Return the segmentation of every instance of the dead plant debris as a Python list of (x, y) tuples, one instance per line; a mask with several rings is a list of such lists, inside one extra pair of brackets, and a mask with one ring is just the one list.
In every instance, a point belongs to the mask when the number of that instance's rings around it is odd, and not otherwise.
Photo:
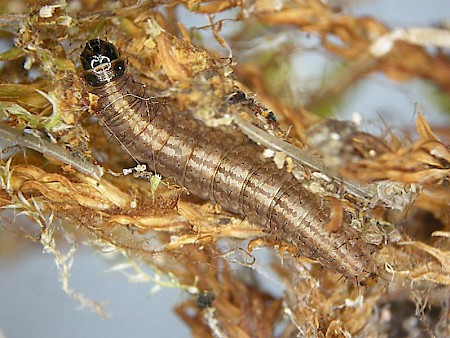
[[(448, 47), (448, 31), (438, 29), (394, 30), (372, 17), (357, 17), (319, 0), (265, 1), (36, 1), (29, 5), (24, 1), (3, 1), (0, 22), (1, 39), (12, 47), (1, 54), (0, 87), (1, 137), (12, 144), (3, 150), (0, 166), (0, 206), (12, 210), (37, 224), (34, 230), (23, 228), (19, 218), (6, 224), (5, 229), (19, 235), (9, 240), (34, 239), (55, 256), (64, 290), (83, 305), (103, 314), (103, 306), (70, 288), (68, 274), (77, 243), (88, 240), (98, 251), (108, 248), (122, 252), (129, 263), (112, 268), (127, 273), (128, 278), (144, 280), (157, 286), (184, 289), (188, 298), (174, 309), (196, 337), (340, 337), (415, 336), (416, 332), (435, 337), (450, 336), (448, 317), (450, 278), (450, 148), (438, 138), (421, 114), (417, 119), (418, 139), (413, 142), (393, 136), (385, 138), (359, 132), (355, 126), (346, 134), (335, 129), (333, 154), (314, 149), (310, 128), (325, 121), (310, 112), (321, 103), (337, 97), (363, 77), (377, 70), (396, 82), (419, 78), (433, 82), (444, 94), (450, 92), (450, 58), (443, 48)], [(332, 167), (329, 171), (369, 193), (364, 197), (340, 190), (340, 182), (297, 159), (269, 149), (267, 154), (293, 173), (312, 190), (333, 201), (336, 211), (348, 210), (353, 216), (352, 225), (363, 235), (381, 273), (364, 286), (337, 280), (341, 277), (305, 259), (265, 230), (190, 195), (184, 189), (140, 168), (127, 170), (134, 175), (122, 175), (122, 170), (136, 165), (89, 115), (90, 98), (79, 71), (79, 53), (89, 39), (98, 37), (110, 39), (119, 49), (134, 75), (156, 96), (163, 96), (177, 109), (187, 109), (212, 127), (238, 130), (233, 115), (271, 135), (266, 144), (274, 144), (274, 137), (304, 150)], [(285, 50), (286, 56), (276, 50), (263, 51), (254, 59), (236, 63), (232, 53), (240, 54), (239, 41), (251, 45), (269, 38), (279, 30), (293, 30), (316, 36), (326, 51), (349, 62), (346, 71), (303, 102), (281, 100), (278, 94), (289, 87), (279, 68), (295, 48)], [(185, 27), (175, 7), (209, 15), (211, 25), (203, 27), (229, 54), (221, 57), (197, 31)], [(281, 297), (266, 293), (253, 276), (273, 271), (284, 287)], [(221, 12), (241, 27), (231, 38), (225, 38), (221, 31), (224, 22), (215, 18)], [(273, 255), (272, 266), (256, 258), (256, 249), (266, 247)], [(70, 250), (62, 255), (56, 242), (63, 240), (70, 244)], [(413, 223), (416, 233), (426, 234), (418, 238), (410, 237), (407, 228)], [(428, 215), (413, 222), (407, 215), (417, 214)], [(324, 128), (315, 129), (314, 137), (321, 139)], [(433, 231), (427, 231), (431, 217), (436, 225)], [(367, 196), (382, 199), (386, 204), (378, 204)], [(437, 46), (437, 53), (424, 47)], [(378, 184), (369, 189), (361, 184)], [(142, 266), (153, 270), (150, 275)]]

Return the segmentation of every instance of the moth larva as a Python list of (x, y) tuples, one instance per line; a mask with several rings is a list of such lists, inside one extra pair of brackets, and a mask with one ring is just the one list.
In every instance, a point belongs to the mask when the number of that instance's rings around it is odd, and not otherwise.
[(276, 237), (296, 247), (304, 256), (318, 261), (324, 266), (360, 283), (372, 275), (377, 275), (376, 266), (365, 244), (348, 224), (348, 216), (344, 216), (343, 226), (335, 232), (328, 231), (327, 226), (331, 221), (332, 204), (310, 192), (288, 172), (278, 169), (272, 161), (261, 159), (260, 155), (264, 149), (243, 136), (238, 138), (221, 130), (209, 128), (186, 112), (174, 111), (170, 106), (146, 93), (143, 86), (135, 82), (125, 71), (125, 65), (113, 44), (99, 39), (95, 39), (88, 42), (80, 57), (84, 72), (84, 78), (91, 87), (90, 92), (99, 98), (93, 108), (101, 121), (135, 159), (144, 163), (162, 175), (187, 188), (192, 194), (219, 204), (226, 209), (247, 218), (252, 223), (269, 228)]

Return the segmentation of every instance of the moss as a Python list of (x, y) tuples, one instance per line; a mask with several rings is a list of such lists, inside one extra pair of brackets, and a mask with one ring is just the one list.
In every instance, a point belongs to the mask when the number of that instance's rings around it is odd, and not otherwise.
[[(362, 236), (373, 240), (366, 245), (372, 252), (381, 274), (363, 286), (343, 281), (336, 283), (339, 276), (302, 257), (289, 244), (281, 242), (264, 228), (254, 225), (193, 196), (164, 178), (137, 170), (126, 176), (112, 171), (135, 166), (128, 155), (87, 116), (96, 98), (89, 95), (81, 74), (78, 57), (85, 42), (94, 37), (106, 37), (116, 44), (133, 73), (157, 97), (164, 96), (173, 109), (187, 109), (211, 125), (228, 124), (234, 114), (268, 132), (264, 145), (279, 145), (288, 142), (317, 154), (322, 150), (308, 148), (308, 129), (322, 119), (311, 114), (302, 104), (318, 97), (311, 92), (305, 101), (298, 100), (287, 81), (292, 70), (289, 59), (296, 49), (257, 51), (251, 61), (240, 56), (237, 64), (208, 49), (208, 39), (204, 39), (205, 49), (192, 45), (187, 36), (172, 20), (181, 18), (147, 1), (128, 6), (126, 1), (86, 1), (80, 11), (66, 5), (42, 10), (44, 1), (36, 1), (30, 9), (20, 14), (9, 14), (6, 8), (0, 19), (0, 29), (17, 34), (6, 33), (1, 37), (16, 46), (0, 54), (0, 60), (7, 62), (0, 72), (0, 110), (2, 114), (1, 137), (26, 149), (0, 163), (1, 208), (16, 210), (35, 222), (39, 237), (23, 232), (19, 240), (38, 237), (45, 250), (53, 253), (61, 272), (62, 287), (71, 297), (103, 314), (103, 307), (69, 287), (70, 260), (77, 245), (87, 238), (94, 249), (114, 248), (125, 254), (128, 264), (114, 268), (156, 286), (178, 288), (195, 296), (176, 307), (177, 313), (191, 328), (194, 335), (261, 336), (286, 336), (301, 333), (305, 336), (326, 337), (354, 334), (362, 336), (382, 335), (414, 316), (419, 316), (418, 327), (443, 337), (447, 326), (436, 319), (447, 310), (440, 300), (447, 294), (450, 283), (448, 262), (450, 153), (448, 149), (435, 135), (422, 117), (418, 119), (418, 141), (413, 143), (403, 139), (396, 143), (351, 128), (339, 155), (341, 167), (330, 168), (338, 180), (322, 173), (311, 174), (298, 150), (288, 156), (289, 170), (296, 173), (303, 184), (320, 194), (334, 198), (336, 210), (343, 207)], [(274, 8), (262, 0), (251, 7), (240, 1), (172, 1), (170, 6), (185, 6), (193, 12), (220, 13), (225, 11), (243, 26), (230, 38), (222, 39), (216, 30), (211, 36), (229, 41), (233, 52), (241, 55), (278, 32), (295, 29), (319, 37), (320, 47), (334, 57), (346, 58), (351, 66), (340, 72), (334, 82), (324, 84), (324, 93), (335, 93), (337, 80), (347, 78), (346, 88), (373, 70), (383, 72), (394, 80), (423, 77), (445, 91), (450, 87), (449, 60), (405, 41), (378, 60), (367, 54), (373, 39), (389, 32), (389, 28), (373, 18), (339, 14), (319, 0), (304, 2), (286, 2), (285, 8)], [(383, 180), (384, 185), (377, 185), (373, 197), (397, 200), (414, 189), (421, 192), (415, 204), (407, 203), (407, 212), (430, 216), (413, 220), (380, 204), (373, 208), (357, 194), (342, 193), (341, 179), (368, 183)], [(281, 296), (268, 295), (255, 280), (232, 272), (233, 263), (250, 274), (275, 272), (286, 290)], [(428, 300), (433, 310), (397, 313), (396, 322), (384, 322), (390, 305), (409, 303), (409, 294), (418, 305)], [(274, 255), (273, 266), (255, 257), (254, 248), (268, 247)], [(247, 36), (245, 23), (256, 19), (264, 28)], [(56, 243), (65, 237), (71, 246), (68, 255), (61, 254)], [(408, 238), (401, 229), (410, 226), (417, 227), (420, 238)], [(327, 95), (315, 107), (323, 112), (324, 103), (336, 97)], [(426, 231), (431, 216), (436, 223), (432, 234)], [(20, 219), (7, 226), (11, 231), (20, 228)], [(238, 124), (236, 134), (245, 133), (244, 123)], [(276, 143), (273, 135), (284, 138)], [(232, 95), (240, 91), (246, 95)]]

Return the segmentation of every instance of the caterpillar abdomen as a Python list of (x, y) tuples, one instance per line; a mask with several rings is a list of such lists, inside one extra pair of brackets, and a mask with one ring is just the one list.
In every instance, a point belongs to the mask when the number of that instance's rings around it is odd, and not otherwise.
[(86, 81), (92, 86), (91, 92), (99, 97), (93, 109), (102, 122), (132, 156), (166, 178), (186, 187), (192, 194), (219, 204), (226, 209), (247, 218), (252, 223), (268, 228), (280, 239), (296, 247), (304, 256), (317, 260), (324, 266), (360, 282), (376, 274), (376, 267), (369, 252), (355, 231), (345, 224), (336, 232), (329, 232), (327, 228), (332, 210), (330, 203), (306, 190), (290, 173), (277, 168), (273, 162), (261, 158), (263, 148), (241, 136), (237, 137), (224, 131), (207, 127), (188, 113), (175, 111), (169, 105), (146, 94), (143, 86), (134, 82), (130, 75), (125, 75), (125, 66), (112, 44), (96, 39), (89, 42), (81, 56)]

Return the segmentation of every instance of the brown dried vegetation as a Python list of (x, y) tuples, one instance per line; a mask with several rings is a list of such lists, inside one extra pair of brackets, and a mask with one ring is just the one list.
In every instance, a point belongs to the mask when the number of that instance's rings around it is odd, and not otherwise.
[[(111, 142), (96, 122), (88, 119), (90, 97), (80, 76), (78, 56), (87, 40), (100, 37), (114, 41), (135, 76), (157, 95), (163, 95), (178, 109), (188, 109), (213, 127), (232, 128), (229, 116), (236, 114), (271, 134), (312, 152), (319, 153), (309, 141), (308, 129), (322, 120), (307, 110), (335, 97), (364, 76), (375, 71), (382, 72), (393, 80), (405, 80), (418, 77), (431, 81), (445, 93), (450, 92), (450, 59), (442, 50), (432, 53), (421, 47), (430, 41), (440, 47), (432, 31), (404, 31), (397, 35), (374, 18), (346, 15), (318, 0), (285, 1), (282, 8), (274, 8), (271, 1), (144, 1), (106, 1), (84, 0), (80, 10), (68, 5), (36, 0), (30, 7), (15, 1), (15, 13), (6, 12), (0, 18), (1, 38), (15, 45), (0, 55), (5, 64), (0, 73), (1, 137), (17, 145), (5, 150), (0, 169), (1, 184), (0, 205), (20, 212), (38, 224), (38, 232), (22, 228), (19, 218), (5, 228), (41, 242), (64, 268), (61, 275), (67, 279), (67, 258), (58, 251), (56, 241), (61, 241), (60, 231), (72, 242), (88, 240), (100, 250), (106, 247), (125, 252), (130, 268), (153, 283), (183, 289), (192, 295), (175, 309), (197, 337), (289, 337), (299, 335), (307, 337), (390, 336), (413, 315), (419, 319), (416, 329), (430, 336), (449, 336), (450, 236), (450, 150), (432, 131), (423, 117), (417, 119), (418, 140), (412, 143), (392, 136), (387, 140), (359, 132), (348, 126), (340, 129), (351, 141), (337, 148), (341, 162), (331, 170), (346, 179), (361, 182), (382, 181), (375, 197), (393, 199), (405, 191), (420, 192), (414, 204), (399, 202), (403, 211), (394, 211), (378, 203), (375, 208), (357, 197), (332, 191), (307, 168), (283, 156), (281, 166), (301, 171), (311, 188), (333, 200), (336, 209), (344, 208), (353, 212), (355, 225), (371, 249), (380, 271), (378, 278), (364, 286), (338, 280), (338, 276), (305, 259), (262, 229), (191, 196), (182, 187), (168, 186), (156, 176), (135, 167), (130, 175), (115, 174), (134, 165), (125, 152)], [(297, 29), (319, 37), (322, 46), (332, 54), (349, 60), (349, 67), (340, 77), (301, 103), (282, 101), (264, 79), (271, 71), (277, 56), (274, 50), (267, 63), (233, 63), (232, 59), (222, 58), (207, 46), (193, 45), (195, 32), (190, 32), (179, 21), (175, 7), (182, 6), (193, 12), (210, 14), (211, 24), (208, 30), (221, 46), (229, 46), (221, 35), (222, 21), (215, 21), (214, 15), (228, 10), (243, 27), (228, 43), (237, 44), (254, 25), (262, 25), (257, 39), (263, 39), (277, 29)], [(275, 256), (271, 267), (283, 284), (284, 294), (279, 298), (264, 292), (255, 278), (245, 278), (238, 271), (253, 275), (270, 269), (266, 262), (255, 259), (253, 249), (270, 247)], [(101, 312), (103, 308), (62, 283), (71, 296)], [(149, 265), (155, 272), (154, 276), (146, 275), (140, 265)], [(322, 152), (323, 161), (331, 164), (334, 154)], [(276, 112), (279, 120), (275, 124), (267, 107)], [(293, 125), (289, 138), (284, 130)], [(107, 171), (92, 163), (100, 163)]]

